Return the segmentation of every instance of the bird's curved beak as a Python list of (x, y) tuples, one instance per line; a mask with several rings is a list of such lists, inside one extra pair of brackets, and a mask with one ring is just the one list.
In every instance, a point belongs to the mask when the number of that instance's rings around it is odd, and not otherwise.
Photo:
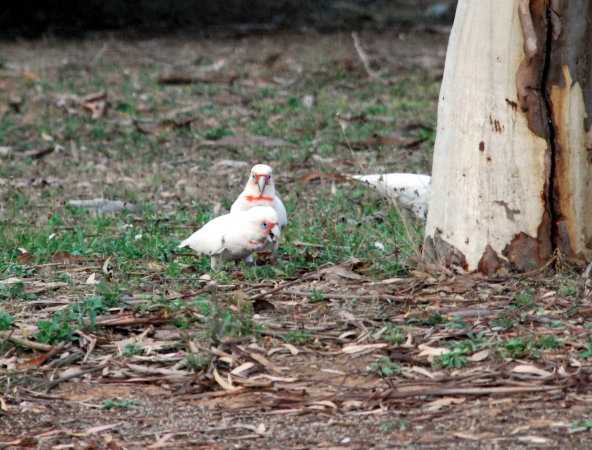
[(265, 176), (259, 176), (257, 180), (258, 187), (261, 195), (262, 194), (263, 194), (266, 184), (267, 179), (266, 178)]
[(278, 238), (279, 240), (280, 234), (280, 229), (277, 224), (274, 224), (274, 225), (268, 234), (267, 239), (270, 242), (275, 243)]

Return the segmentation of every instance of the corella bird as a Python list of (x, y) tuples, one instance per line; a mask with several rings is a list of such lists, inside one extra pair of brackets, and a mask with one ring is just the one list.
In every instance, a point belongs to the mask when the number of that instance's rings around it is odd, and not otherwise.
[(245, 211), (239, 211), (217, 217), (209, 222), (181, 243), (179, 248), (189, 247), (194, 250), (211, 256), (211, 270), (217, 270), (221, 261), (243, 259), (248, 264), (253, 264), (252, 253), (257, 252), (268, 251), (275, 246), (280, 237), (279, 221), (278, 216), (274, 209), (269, 206), (258, 206)]
[[(279, 226), (282, 231), (287, 224), (287, 215), (286, 210), (282, 202), (275, 193), (275, 189), (272, 176), (272, 167), (262, 164), (257, 164), (251, 170), (249, 179), (243, 191), (231, 207), (231, 213), (242, 211), (247, 211), (258, 206), (269, 206), (273, 208), (278, 216)], [(277, 239), (275, 244), (272, 249), (271, 258), (276, 257), (279, 244), (279, 239)]]
[(390, 174), (354, 175), (353, 178), (366, 183), (403, 207), (412, 211), (416, 217), (425, 220), (427, 215), (427, 211), (430, 195), (430, 187), (431, 177), (427, 175), (404, 173), (392, 173)]

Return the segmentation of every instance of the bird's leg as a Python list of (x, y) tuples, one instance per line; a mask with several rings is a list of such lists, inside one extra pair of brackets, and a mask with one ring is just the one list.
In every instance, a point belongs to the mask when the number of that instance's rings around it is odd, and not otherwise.
[(211, 270), (213, 271), (218, 270), (219, 262), (219, 257), (215, 256), (211, 256)]
[(271, 253), (267, 258), (269, 260), (273, 260), (277, 258), (278, 254), (279, 243), (279, 238), (276, 238), (276, 240), (274, 243), (273, 249)]
[(247, 257), (243, 258), (243, 261), (249, 266), (253, 266), (254, 264), (253, 258), (251, 253)]

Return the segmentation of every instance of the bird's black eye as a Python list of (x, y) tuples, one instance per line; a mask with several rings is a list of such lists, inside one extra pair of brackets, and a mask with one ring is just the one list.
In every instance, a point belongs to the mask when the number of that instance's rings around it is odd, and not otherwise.
[(267, 222), (263, 222), (261, 225), (261, 229), (265, 231), (266, 229), (267, 231), (268, 226)]
[(270, 174), (269, 173), (268, 180), (271, 181), (272, 175)]
[(252, 174), (252, 180), (255, 181), (256, 181), (256, 175), (254, 174)]

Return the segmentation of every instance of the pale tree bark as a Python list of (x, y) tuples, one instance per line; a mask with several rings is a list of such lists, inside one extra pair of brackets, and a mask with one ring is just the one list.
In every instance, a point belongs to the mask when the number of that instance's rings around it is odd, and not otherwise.
[(442, 263), (491, 274), (508, 270), (528, 271), (543, 266), (555, 251), (560, 251), (570, 262), (583, 263), (592, 258), (592, 137), (590, 131), (592, 118), (592, 0), (567, 1), (553, 0), (460, 0), (450, 38), (439, 102), (437, 136), (435, 146), (430, 200), (426, 228), (425, 252)]

